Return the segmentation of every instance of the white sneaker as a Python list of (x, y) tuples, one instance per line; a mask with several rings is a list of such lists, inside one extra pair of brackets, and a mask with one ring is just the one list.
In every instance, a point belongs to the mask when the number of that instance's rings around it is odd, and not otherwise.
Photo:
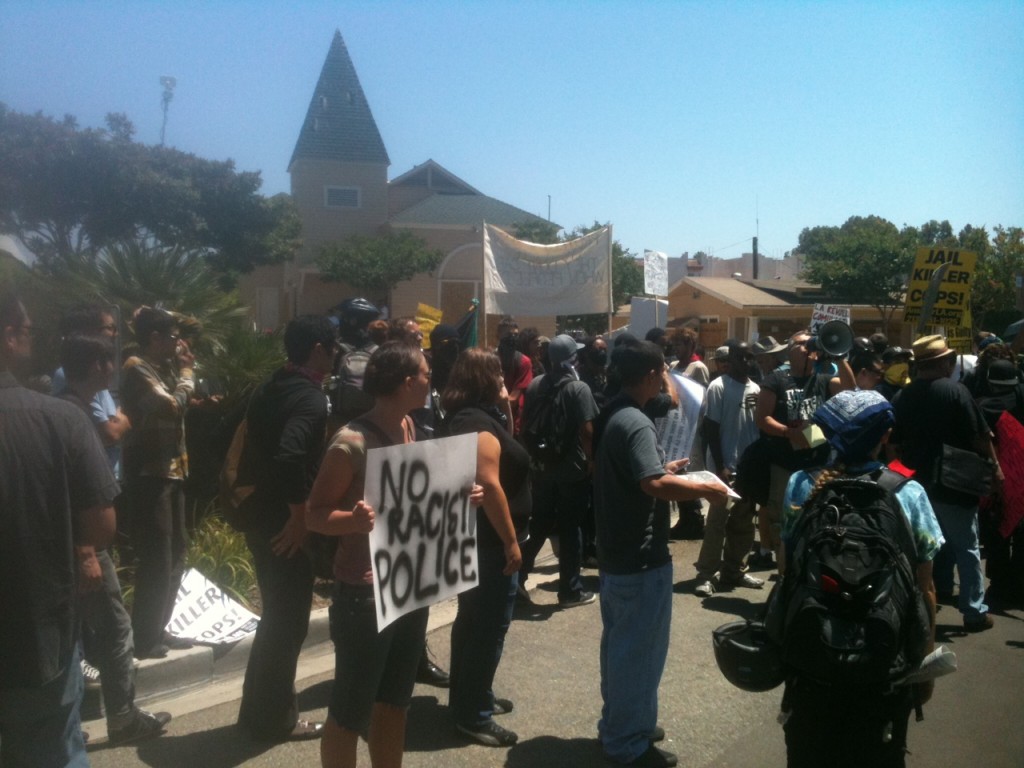
[(697, 596), (707, 598), (705, 597), (710, 597), (715, 594), (715, 586), (711, 580), (704, 580), (697, 585), (694, 591)]
[(100, 671), (83, 659), (81, 661), (81, 668), (85, 686), (88, 689), (96, 689), (100, 688)]

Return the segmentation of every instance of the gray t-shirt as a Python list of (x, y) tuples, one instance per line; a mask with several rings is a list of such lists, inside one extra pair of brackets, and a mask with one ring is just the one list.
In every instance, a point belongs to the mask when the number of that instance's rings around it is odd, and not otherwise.
[(653, 423), (636, 406), (628, 405), (615, 410), (605, 426), (597, 450), (594, 477), (594, 502), (599, 568), (609, 573), (624, 574), (640, 572), (670, 562), (668, 504), (656, 505), (655, 499), (642, 491), (641, 480), (665, 474), (663, 453), (658, 445)]
[[(719, 425), (719, 436), (721, 444), (723, 462), (729, 470), (735, 470), (739, 459), (745, 449), (758, 438), (759, 434), (755, 418), (759, 386), (752, 381), (740, 382), (729, 376), (720, 376), (710, 383), (707, 394), (707, 407), (705, 418), (715, 422)], [(708, 451), (709, 467), (713, 471), (720, 470), (714, 464), (710, 451)]]

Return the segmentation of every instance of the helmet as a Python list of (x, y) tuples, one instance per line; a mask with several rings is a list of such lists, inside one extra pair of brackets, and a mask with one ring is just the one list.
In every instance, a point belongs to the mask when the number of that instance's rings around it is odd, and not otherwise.
[(784, 681), (784, 676), (781, 649), (771, 641), (762, 622), (740, 620), (724, 624), (713, 631), (713, 645), (716, 661), (721, 672), (734, 685), (746, 691), (761, 692), (773, 689)]
[(339, 315), (345, 321), (365, 325), (373, 320), (377, 319), (381, 313), (379, 309), (367, 299), (360, 297), (352, 297), (344, 300), (335, 307), (333, 311)]

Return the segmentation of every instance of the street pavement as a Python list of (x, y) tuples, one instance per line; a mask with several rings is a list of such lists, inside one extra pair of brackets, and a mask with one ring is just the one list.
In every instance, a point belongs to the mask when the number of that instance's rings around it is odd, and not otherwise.
[[(607, 765), (595, 736), (600, 706), (598, 652), (601, 627), (599, 603), (562, 610), (557, 609), (555, 591), (556, 565), (549, 557), (529, 581), (535, 607), (517, 611), (494, 684), (497, 695), (514, 700), (515, 710), (499, 719), (502, 725), (519, 733), (519, 743), (511, 749), (488, 748), (468, 741), (455, 732), (447, 713), (445, 691), (417, 684), (410, 710), (404, 766), (409, 768), (446, 767), (568, 768)], [(673, 542), (675, 588), (670, 655), (660, 689), (660, 723), (668, 733), (662, 747), (678, 754), (680, 766), (728, 768), (768, 768), (785, 765), (784, 733), (776, 721), (782, 689), (754, 695), (732, 687), (717, 670), (711, 646), (711, 630), (725, 622), (754, 615), (767, 596), (769, 583), (764, 590), (738, 589), (701, 600), (692, 594), (699, 542)], [(924, 708), (925, 720), (910, 725), (908, 766), (1012, 768), (1024, 767), (1024, 730), (1021, 725), (1024, 684), (1024, 610), (994, 611), (995, 628), (982, 634), (965, 634), (956, 609), (946, 606), (938, 614), (938, 641), (957, 653), (960, 671), (937, 682), (934, 700)], [(147, 708), (168, 710), (175, 716), (164, 736), (139, 744), (113, 748), (98, 743), (90, 751), (91, 764), (97, 768), (229, 768), (233, 766), (309, 766), (319, 764), (318, 741), (269, 745), (248, 741), (234, 727), (242, 678), (236, 676), (171, 699), (146, 703)], [(300, 668), (299, 699), (304, 718), (323, 719), (330, 694), (333, 660), (329, 644), (305, 652)], [(443, 667), (447, 664), (452, 604), (433, 608), (429, 645)], [(596, 571), (584, 571), (590, 587), (597, 589)], [(370, 766), (365, 744), (360, 745), (360, 765)]]

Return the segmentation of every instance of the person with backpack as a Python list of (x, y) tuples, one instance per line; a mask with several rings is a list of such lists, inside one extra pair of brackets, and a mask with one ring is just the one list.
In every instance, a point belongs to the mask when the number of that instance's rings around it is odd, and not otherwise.
[(878, 456), (891, 435), (895, 420), (892, 405), (877, 391), (842, 391), (817, 408), (810, 420), (821, 428), (833, 453), (825, 468), (796, 471), (785, 489), (781, 534), (786, 565), (783, 578), (769, 600), (766, 619), (769, 634), (780, 643), (787, 674), (782, 706), (789, 768), (851, 767), (898, 768), (904, 766), (909, 713), (932, 697), (933, 682), (898, 686), (899, 680), (934, 648), (935, 608), (932, 562), (943, 543), (943, 535), (924, 489), (919, 483), (883, 466)]
[(553, 338), (548, 349), (553, 371), (532, 381), (526, 393), (520, 437), (532, 460), (533, 509), (530, 538), (523, 547), (523, 582), (527, 577), (546, 538), (555, 532), (559, 537), (559, 571), (558, 604), (564, 608), (592, 603), (596, 599), (594, 593), (583, 589), (581, 577), (582, 551), (581, 523), (588, 503), (592, 458), (593, 423), (599, 412), (590, 388), (578, 378), (575, 367), (578, 350), (583, 346), (564, 333)]

